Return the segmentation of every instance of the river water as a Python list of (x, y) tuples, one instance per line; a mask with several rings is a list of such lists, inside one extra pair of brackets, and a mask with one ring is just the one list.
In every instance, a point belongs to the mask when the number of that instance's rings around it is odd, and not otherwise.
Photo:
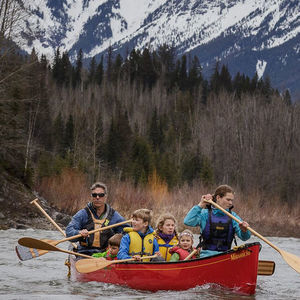
[[(0, 230), (0, 299), (61, 299), (65, 300), (72, 299), (85, 299), (89, 300), (96, 299), (171, 299), (252, 299), (300, 299), (300, 275), (286, 264), (278, 252), (261, 241), (263, 247), (260, 253), (260, 259), (265, 260), (273, 260), (276, 264), (275, 273), (271, 276), (258, 276), (256, 294), (252, 296), (243, 296), (227, 290), (214, 286), (207, 285), (184, 291), (162, 291), (154, 293), (134, 290), (114, 285), (94, 282), (84, 283), (77, 282), (67, 278), (67, 268), (64, 264), (67, 254), (59, 252), (50, 252), (38, 258), (20, 262), (15, 252), (15, 247), (19, 238), (26, 237), (53, 239), (63, 239), (59, 232), (42, 230), (19, 230), (11, 229), (9, 230)], [(294, 254), (300, 257), (300, 239), (292, 238), (281, 238), (273, 237), (268, 239), (280, 249)], [(58, 246), (67, 249), (67, 243)], [(258, 241), (257, 237), (252, 237), (250, 241)]]

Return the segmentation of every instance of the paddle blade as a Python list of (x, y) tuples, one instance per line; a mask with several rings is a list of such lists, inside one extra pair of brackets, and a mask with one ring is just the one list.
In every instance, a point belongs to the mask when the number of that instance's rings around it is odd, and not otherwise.
[[(51, 251), (58, 251), (56, 247), (55, 246), (51, 244), (52, 240), (40, 240), (32, 238), (26, 237), (22, 237), (24, 238), (20, 238), (18, 241), (19, 244), (25, 247), (31, 248), (44, 250)], [(55, 240), (54, 242), (56, 242)]]
[(89, 273), (97, 270), (102, 269), (108, 266), (113, 263), (114, 263), (114, 261), (110, 261), (103, 258), (95, 258), (93, 259), (84, 259), (78, 260), (75, 264), (76, 270), (80, 273)]
[(18, 245), (15, 247), (16, 253), (19, 259), (23, 261), (31, 259), (36, 258), (49, 252), (45, 250), (43, 250), (32, 248), (25, 247), (21, 245)]
[(275, 262), (273, 261), (259, 260), (258, 265), (258, 269), (257, 274), (260, 275), (269, 276), (274, 274), (275, 266)]
[(283, 250), (280, 250), (280, 253), (285, 261), (297, 272), (300, 273), (300, 258), (297, 256), (293, 254), (287, 252)]

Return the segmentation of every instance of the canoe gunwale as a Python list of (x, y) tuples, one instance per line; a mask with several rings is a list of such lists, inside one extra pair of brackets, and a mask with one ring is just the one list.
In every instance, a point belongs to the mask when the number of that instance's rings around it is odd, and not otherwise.
[[(164, 264), (162, 265), (171, 264), (187, 264), (187, 263), (200, 261), (213, 259), (217, 257), (226, 255), (239, 252), (244, 250), (253, 251), (249, 248), (256, 245), (260, 245), (260, 251), (261, 249), (261, 244), (258, 242), (255, 242), (251, 243), (247, 243), (243, 245), (238, 247), (237, 249), (233, 249), (220, 253), (211, 256), (200, 258), (196, 258), (185, 261), (178, 261), (174, 262), (166, 261), (149, 261), (145, 262), (141, 261), (137, 261), (121, 262), (116, 264), (121, 265), (125, 265), (130, 264), (130, 265), (134, 264), (141, 265), (159, 265)], [(75, 261), (78, 259), (74, 259)], [(72, 257), (74, 258), (73, 254)], [(78, 258), (81, 259), (83, 258)]]

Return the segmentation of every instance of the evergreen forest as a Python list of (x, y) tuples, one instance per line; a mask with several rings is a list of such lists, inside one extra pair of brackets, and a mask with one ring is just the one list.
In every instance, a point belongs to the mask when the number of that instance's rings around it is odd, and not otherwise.
[(19, 179), (29, 187), (33, 189), (39, 186), (45, 178), (56, 176), (66, 169), (76, 170), (86, 175), (89, 181), (113, 179), (129, 182), (135, 186), (147, 186), (153, 175), (170, 190), (186, 185), (214, 186), (225, 183), (238, 187), (243, 193), (258, 192), (269, 197), (275, 197), (288, 204), (292, 204), (299, 200), (300, 111), (299, 102), (292, 102), (288, 91), (273, 90), (269, 77), (259, 78), (256, 73), (250, 78), (241, 73), (231, 75), (227, 67), (216, 62), (209, 78), (204, 78), (201, 72), (201, 65), (197, 58), (186, 55), (178, 56), (172, 47), (164, 45), (153, 51), (146, 48), (142, 51), (132, 49), (125, 58), (110, 49), (98, 62), (94, 56), (85, 67), (82, 50), (78, 54), (73, 65), (67, 53), (56, 50), (53, 61), (49, 61), (44, 55), (39, 56), (33, 48), (31, 55), (26, 55), (5, 39), (1, 39), (0, 61), (0, 169)]

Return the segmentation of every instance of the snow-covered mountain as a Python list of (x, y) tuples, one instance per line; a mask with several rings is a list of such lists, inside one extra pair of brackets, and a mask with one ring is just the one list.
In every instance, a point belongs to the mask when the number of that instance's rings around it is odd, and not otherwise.
[(184, 53), (198, 56), (203, 67), (203, 73), (209, 75), (217, 59), (228, 66), (233, 75), (238, 71), (252, 77), (256, 70), (259, 76), (269, 75), (272, 85), (282, 90), (288, 88), (294, 96), (300, 98), (300, 88), (298, 83), (300, 79), (300, 0), (294, 0), (51, 0), (33, 0), (26, 1), (25, 5), (32, 14), (23, 24), (22, 29), (17, 40), (19, 44), (29, 52), (34, 48), (40, 54), (46, 54), (48, 58), (52, 57), (56, 48), (60, 47), (60, 51), (69, 51), (70, 59), (75, 59), (77, 51), (81, 48), (85, 58), (98, 57), (106, 52), (109, 46), (124, 56), (133, 48), (140, 49), (146, 47), (154, 49), (163, 44), (169, 44), (176, 48), (179, 55)]

